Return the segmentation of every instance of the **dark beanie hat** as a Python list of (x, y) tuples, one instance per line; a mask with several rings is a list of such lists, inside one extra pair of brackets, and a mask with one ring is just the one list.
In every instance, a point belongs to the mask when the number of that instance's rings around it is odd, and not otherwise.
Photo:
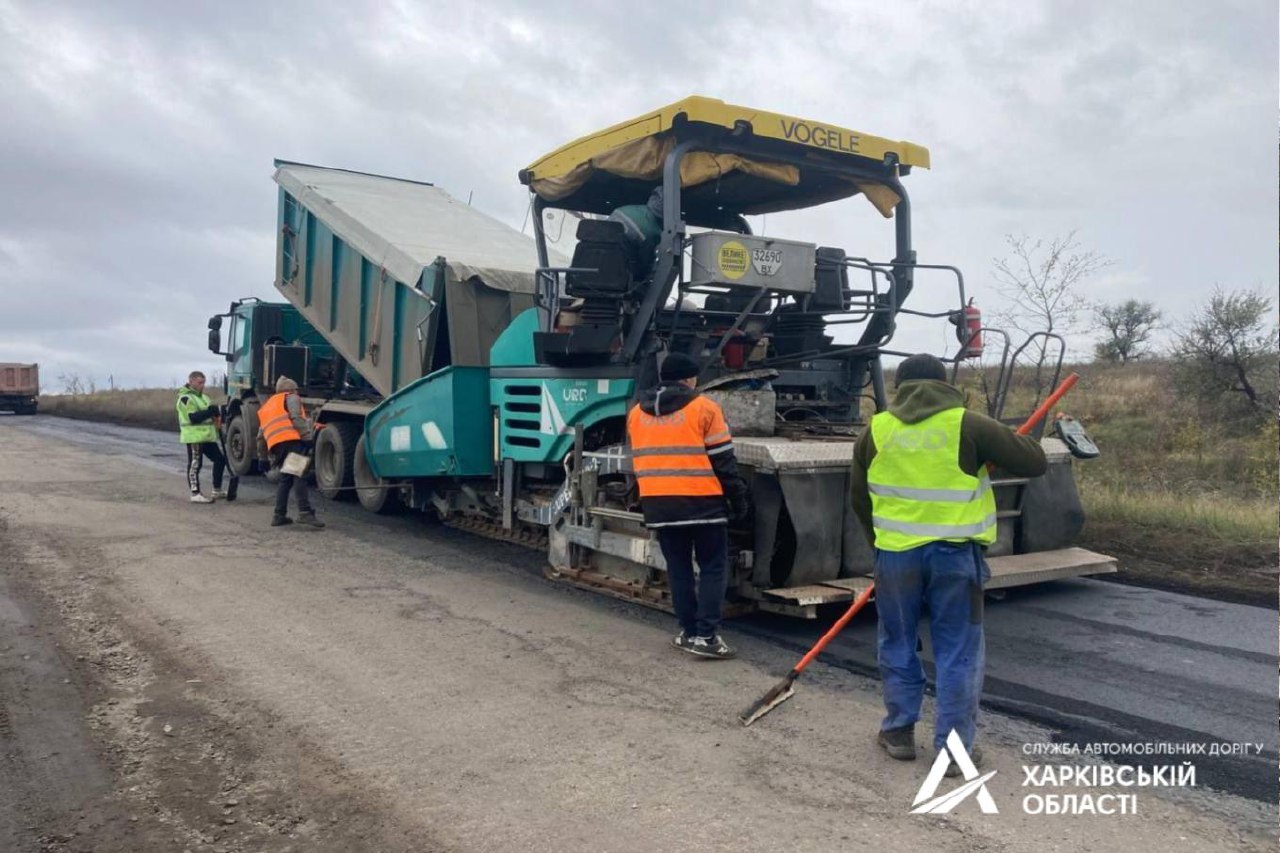
[(945, 364), (941, 360), (931, 354), (924, 353), (912, 355), (899, 364), (895, 372), (895, 387), (899, 386), (904, 382), (914, 380), (933, 380), (946, 381), (947, 377)]
[(674, 381), (697, 377), (700, 371), (698, 363), (688, 355), (677, 352), (668, 354), (662, 362), (659, 371), (659, 377), (661, 381)]

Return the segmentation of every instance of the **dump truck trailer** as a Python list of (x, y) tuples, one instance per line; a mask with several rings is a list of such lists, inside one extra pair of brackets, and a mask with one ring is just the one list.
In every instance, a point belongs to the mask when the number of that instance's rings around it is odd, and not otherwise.
[[(850, 600), (870, 583), (872, 553), (846, 498), (853, 443), (871, 415), (888, 405), (883, 360), (910, 353), (893, 348), (899, 318), (909, 315), (956, 326), (955, 372), (975, 353), (982, 329), (966, 322), (964, 281), (959, 269), (916, 259), (904, 176), (931, 163), (923, 147), (703, 98), (690, 98), (563, 146), (520, 172), (531, 193), (532, 240), (428, 184), (278, 161), (277, 288), (288, 302), (269, 309), (299, 322), (277, 333), (238, 332), (263, 370), (256, 386), (230, 389), (243, 414), (262, 400), (283, 357), (306, 361), (304, 392), (327, 427), (317, 440), (316, 482), (336, 497), (352, 494), (375, 513), (408, 506), (478, 533), (547, 549), (549, 576), (615, 596), (669, 608), (663, 556), (641, 520), (624, 428), (626, 413), (668, 352), (686, 352), (701, 363), (700, 386), (725, 409), (754, 509), (752, 521), (731, 533), (730, 607), (812, 617), (820, 605)], [(1069, 443), (1042, 432), (1050, 472), (1032, 480), (994, 472), (999, 537), (989, 551), (993, 588), (1116, 570), (1113, 559), (1073, 546), (1083, 524)], [(808, 207), (858, 196), (893, 223), (894, 257), (874, 262), (851, 250), (753, 234), (747, 216)], [(947, 300), (946, 310), (909, 308), (908, 299), (917, 286)], [(571, 258), (556, 254), (569, 229), (576, 235)]]
[(39, 382), (38, 364), (12, 363), (0, 363), (0, 411), (8, 411), (21, 415), (35, 415), (38, 408)]
[(243, 299), (209, 321), (209, 348), (227, 358), (227, 432), (229, 464), (245, 475), (267, 463), (255, 455), (258, 410), (282, 374), (294, 379), (310, 412), (326, 425), (315, 443), (315, 475), (318, 488), (330, 497), (348, 497), (359, 484), (358, 499), (372, 511), (389, 511), (399, 506), (400, 488), (382, 488), (367, 465), (362, 443), (366, 416), (385, 400), (440, 369), (485, 368), (491, 346), (516, 317), (534, 304), (535, 253), (533, 241), (427, 183), (277, 160), (275, 176), (279, 194), (276, 285), (290, 301), (282, 304)]

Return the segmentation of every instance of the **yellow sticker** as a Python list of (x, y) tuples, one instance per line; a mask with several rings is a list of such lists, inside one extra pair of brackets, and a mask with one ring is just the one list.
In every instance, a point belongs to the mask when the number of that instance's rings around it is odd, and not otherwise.
[(727, 241), (720, 246), (718, 260), (720, 272), (727, 278), (731, 280), (737, 280), (743, 277), (749, 268), (749, 253), (745, 246), (737, 241)]

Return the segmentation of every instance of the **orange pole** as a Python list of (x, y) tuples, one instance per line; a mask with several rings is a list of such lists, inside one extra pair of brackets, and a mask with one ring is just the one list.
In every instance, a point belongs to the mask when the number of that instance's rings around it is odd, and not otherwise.
[(1079, 380), (1079, 374), (1072, 372), (1057, 388), (1032, 414), (1016, 431), (1020, 435), (1026, 435), (1034, 428), (1036, 424), (1046, 416), (1049, 411)]

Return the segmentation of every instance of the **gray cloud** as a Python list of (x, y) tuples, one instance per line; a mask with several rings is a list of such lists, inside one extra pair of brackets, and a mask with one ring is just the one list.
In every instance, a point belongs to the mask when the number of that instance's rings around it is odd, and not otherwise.
[[(955, 4), (736, 3), (601, 4), (572, 2), (314, 4), (35, 3), (0, 0), (0, 187), (0, 360), (40, 358), (48, 376), (65, 371), (155, 384), (217, 362), (203, 348), (204, 320), (237, 296), (272, 294), (275, 189), (269, 178), (274, 156), (430, 180), (519, 228), (528, 203), (515, 172), (540, 154), (580, 134), (694, 92), (837, 123), (930, 146), (936, 169), (911, 176), (922, 259), (962, 265), (980, 301), (992, 302), (988, 272), (1006, 232), (1058, 233), (1077, 227), (1082, 241), (1117, 260), (1108, 277), (1092, 283), (1100, 298), (1157, 298), (1172, 314), (1187, 310), (1214, 282), (1276, 289), (1276, 11), (1274, 4), (1068, 2)], [(769, 231), (883, 256), (889, 252), (890, 228), (856, 202), (769, 220)], [(911, 340), (936, 347), (936, 330), (920, 331)]]

